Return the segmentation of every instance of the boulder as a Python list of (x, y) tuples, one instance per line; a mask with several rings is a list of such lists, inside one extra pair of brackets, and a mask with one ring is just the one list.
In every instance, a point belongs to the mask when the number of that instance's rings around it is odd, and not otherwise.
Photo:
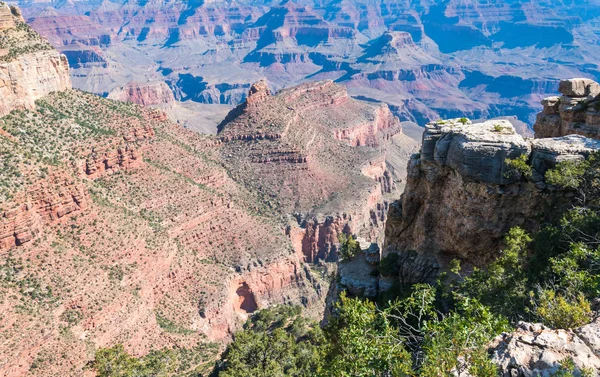
[(600, 149), (600, 140), (596, 140), (584, 137), (580, 135), (568, 135), (568, 136), (540, 139), (536, 139), (532, 141), (532, 151), (530, 159), (531, 166), (537, 173), (543, 177), (547, 170), (555, 167), (558, 162), (569, 160), (581, 160), (594, 151)]
[(594, 81), (590, 79), (584, 78), (573, 78), (575, 79), (561, 80), (559, 84), (559, 92), (565, 96), (572, 97), (585, 97), (591, 94), (596, 95), (600, 93), (600, 86)]
[[(429, 135), (424, 136), (424, 148), (431, 149), (431, 143), (435, 142), (433, 158), (440, 166), (448, 166), (454, 169), (464, 177), (478, 181), (496, 184), (511, 183), (515, 178), (505, 176), (505, 159), (510, 158), (515, 158), (523, 154), (529, 154), (530, 148), (528, 143), (515, 130), (511, 123), (506, 120), (496, 120), (475, 124), (463, 124), (459, 122), (451, 122), (438, 129), (439, 136), (433, 137)], [(425, 137), (429, 137), (429, 145), (425, 146)]]
[(542, 100), (541, 103), (544, 107), (543, 109), (543, 113), (548, 115), (553, 114), (558, 114), (559, 112), (560, 99), (562, 99), (558, 96), (550, 96), (552, 97), (547, 97)]

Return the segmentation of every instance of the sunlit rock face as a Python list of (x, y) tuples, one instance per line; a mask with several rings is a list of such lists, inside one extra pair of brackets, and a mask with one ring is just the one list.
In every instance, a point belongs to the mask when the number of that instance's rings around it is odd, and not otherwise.
[(0, 36), (4, 40), (0, 49), (0, 95), (2, 99), (0, 106), (0, 115), (4, 115), (15, 109), (32, 109), (36, 100), (51, 92), (63, 90), (72, 88), (69, 73), (69, 68), (66, 57), (55, 50), (24, 23), (20, 10), (2, 3), (0, 7)]
[(576, 79), (564, 80), (560, 82), (559, 90), (563, 96), (554, 96), (545, 98), (542, 102), (543, 108), (542, 112), (538, 114), (534, 128), (536, 137), (542, 138), (560, 136), (572, 134), (577, 134), (596, 139), (600, 139), (600, 85), (594, 81), (589, 79), (578, 78)]

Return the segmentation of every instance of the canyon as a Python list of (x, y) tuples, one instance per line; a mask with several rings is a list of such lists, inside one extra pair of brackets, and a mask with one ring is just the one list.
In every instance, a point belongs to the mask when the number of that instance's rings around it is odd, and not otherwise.
[[(403, 167), (417, 145), (415, 125), (401, 124), (386, 105), (353, 99), (344, 88), (328, 79), (272, 93), (264, 80), (249, 86), (247, 100), (230, 111), (212, 136), (196, 133), (176, 124), (161, 110), (109, 99), (71, 89), (65, 56), (45, 46), (39, 50), (15, 51), (14, 62), (36, 60), (40, 72), (55, 72), (39, 82), (30, 74), (12, 76), (14, 85), (31, 85), (31, 91), (17, 92), (17, 100), (5, 103), (7, 112), (0, 119), (0, 311), (0, 376), (40, 375), (94, 375), (88, 366), (96, 349), (120, 343), (135, 357), (168, 348), (197, 355), (180, 373), (209, 369), (219, 351), (252, 312), (276, 304), (300, 304), (307, 315), (322, 319), (331, 279), (323, 262), (337, 259), (338, 234), (353, 232), (372, 242), (381, 242), (388, 205), (404, 186)], [(151, 98), (145, 93), (162, 93), (171, 98), (161, 82), (155, 86), (126, 85), (112, 94), (120, 99)], [(9, 10), (13, 23), (0, 32), (10, 35), (25, 28), (17, 10)], [(44, 40), (32, 32), (17, 34), (23, 46)]]
[[(176, 100), (235, 106), (242, 103), (249, 87), (264, 77), (275, 90), (317, 80), (330, 79), (347, 86), (350, 96), (385, 103), (401, 119), (423, 124), (442, 118), (466, 117), (478, 119), (513, 115), (532, 125), (540, 108), (539, 100), (556, 92), (560, 79), (583, 77), (598, 80), (597, 51), (599, 6), (586, 0), (574, 9), (569, 3), (547, 0), (538, 2), (520, 1), (509, 4), (476, 0), (402, 2), (387, 0), (379, 3), (365, 0), (323, 2), (315, 1), (288, 1), (283, 3), (246, 0), (241, 2), (127, 1), (76, 1), (72, 3), (17, 0), (28, 22), (69, 60), (74, 87), (104, 96), (133, 82), (145, 87), (150, 83), (163, 82), (169, 86)], [(138, 96), (130, 100), (149, 102)]]
[[(428, 4), (422, 14), (396, 12), (395, 4), (385, 2), (376, 17), (350, 1), (312, 7), (287, 2), (282, 5), (158, 3), (76, 2), (42, 8), (45, 3), (30, 4), (28, 20), (60, 50), (56, 51), (24, 22), (18, 7), (0, 6), (0, 43), (7, 42), (7, 53), (0, 58), (5, 73), (0, 138), (0, 376), (47, 375), (90, 375), (96, 349), (121, 344), (135, 357), (166, 348), (199, 356), (178, 373), (206, 372), (231, 336), (253, 312), (277, 304), (299, 304), (307, 316), (320, 320), (338, 283), (357, 295), (374, 296), (391, 284), (375, 274), (381, 255), (414, 251), (428, 258), (428, 268), (445, 271), (452, 259), (460, 259), (467, 270), (489, 264), (502, 248), (502, 236), (516, 224), (531, 232), (573, 203), (571, 196), (547, 183), (543, 174), (561, 161), (582, 159), (600, 148), (599, 86), (589, 79), (535, 81), (538, 91), (527, 98), (525, 115), (555, 86), (563, 96), (543, 98), (543, 112), (537, 116), (535, 140), (522, 136), (508, 119), (472, 121), (464, 117), (437, 121), (440, 114), (483, 116), (502, 112), (523, 99), (523, 92), (489, 102), (482, 88), (460, 89), (465, 67), (451, 66), (441, 53), (457, 58), (467, 50), (489, 48), (503, 42), (511, 49), (560, 49), (573, 41), (560, 26), (538, 26), (557, 40), (531, 46), (526, 40), (511, 48), (506, 22), (517, 18), (513, 8), (476, 8), (496, 13), (496, 23), (486, 23), (468, 2), (450, 2), (442, 7)], [(516, 336), (550, 339), (569, 337), (579, 351), (597, 329), (596, 323), (576, 330), (550, 330), (528, 323), (494, 341), (496, 360), (511, 374), (511, 352), (520, 352), (522, 365), (544, 352), (555, 359), (564, 354), (547, 349), (521, 350)], [(172, 112), (184, 98), (233, 105), (209, 135), (193, 131), (174, 122)], [(356, 235), (363, 253), (340, 267), (339, 283), (331, 274), (340, 250), (340, 234)], [(215, 65), (190, 68), (177, 49), (193, 50), (208, 37), (221, 48), (200, 52)], [(244, 62), (227, 72), (228, 82), (199, 75), (234, 58)], [(131, 45), (173, 53), (162, 66)], [(457, 46), (429, 26), (471, 38), (473, 46)], [(351, 64), (325, 54), (326, 46), (335, 45), (357, 59)], [(511, 168), (507, 160), (522, 159), (531, 167), (531, 176)], [(395, 115), (411, 120), (435, 119), (422, 129), (410, 122), (401, 122)], [(593, 69), (575, 65), (562, 72), (590, 74)], [(406, 84), (407, 98), (387, 99)], [(576, 28), (595, 13), (591, 4)], [(539, 8), (518, 8), (536, 15)], [(134, 58), (152, 73), (147, 77)], [(118, 75), (107, 74), (116, 67), (123, 68)], [(304, 82), (284, 88), (283, 82)]]

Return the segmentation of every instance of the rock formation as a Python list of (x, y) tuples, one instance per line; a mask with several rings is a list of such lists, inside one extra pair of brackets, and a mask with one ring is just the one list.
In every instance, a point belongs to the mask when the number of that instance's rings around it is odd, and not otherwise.
[(172, 91), (164, 81), (159, 81), (157, 82), (150, 82), (146, 83), (130, 82), (126, 86), (114, 89), (109, 93), (108, 98), (126, 102), (129, 102), (145, 106), (171, 104), (175, 101)]
[(544, 98), (542, 102), (543, 110), (537, 117), (534, 127), (536, 137), (541, 138), (561, 136), (572, 134), (577, 134), (596, 139), (600, 139), (600, 85), (592, 80), (580, 78), (560, 81), (559, 90), (563, 95)]
[[(402, 184), (398, 172), (387, 167), (402, 165), (407, 153), (384, 152), (390, 144), (413, 145), (387, 107), (350, 98), (344, 88), (328, 80), (287, 89), (273, 96), (265, 82), (253, 86), (246, 103), (231, 113), (216, 136), (199, 135), (170, 122), (162, 111), (111, 100), (71, 89), (61, 90), (62, 77), (47, 76), (46, 88), (57, 88), (34, 101), (25, 92), (14, 93), (15, 103), (30, 103), (20, 111), (0, 116), (0, 311), (0, 338), (10, 340), (0, 345), (0, 375), (15, 376), (43, 372), (49, 376), (82, 375), (95, 349), (122, 343), (130, 354), (140, 357), (155, 349), (169, 348), (181, 352), (193, 352), (208, 361), (252, 312), (274, 304), (292, 303), (302, 305), (306, 314), (321, 318), (329, 283), (326, 275), (315, 272), (306, 263), (335, 259), (339, 232), (359, 233), (370, 240), (380, 240), (388, 202)], [(52, 56), (60, 57), (54, 50), (35, 50), (6, 64)], [(41, 40), (32, 32), (25, 32), (21, 46), (36, 45)], [(16, 76), (10, 85), (34, 82), (36, 75)], [(133, 89), (127, 93), (149, 99), (144, 90)], [(379, 256), (378, 248), (372, 247), (371, 260)], [(16, 33), (25, 30), (25, 26), (15, 26)]]
[[(463, 259), (467, 265), (484, 266), (495, 258), (501, 247), (501, 239), (511, 227), (519, 226), (529, 231), (535, 231), (544, 220), (549, 220), (571, 203), (569, 195), (546, 185), (544, 178), (545, 172), (562, 160), (582, 158), (594, 150), (600, 149), (600, 142), (577, 135), (545, 139), (526, 140), (516, 133), (509, 121), (497, 120), (474, 124), (464, 118), (431, 123), (426, 126), (420, 153), (414, 156), (409, 163), (407, 185), (401, 200), (391, 205), (386, 226), (386, 245), (390, 250), (403, 251), (414, 250), (434, 258), (443, 266), (453, 258)], [(532, 169), (532, 177), (525, 179), (516, 171), (512, 171), (506, 160), (523, 156)]]
[(58, 53), (48, 43), (31, 30), (29, 26), (25, 24), (18, 10), (11, 10), (7, 4), (1, 4), (0, 9), (0, 68), (0, 95), (2, 99), (0, 106), (0, 115), (4, 115), (15, 109), (32, 109), (36, 100), (51, 92), (63, 90), (71, 88), (68, 63), (65, 56)]
[(600, 369), (600, 321), (597, 320), (589, 324), (573, 330), (555, 330), (547, 328), (541, 324), (520, 323), (514, 332), (498, 336), (490, 345), (489, 351), (492, 355), (492, 360), (499, 366), (502, 377), (533, 377), (537, 376), (548, 377), (556, 374), (562, 361), (570, 358), (574, 363), (579, 374), (584, 367), (592, 371), (592, 376), (598, 376)]
[(276, 211), (285, 215), (293, 214), (287, 231), (296, 249), (304, 255), (307, 262), (336, 259), (339, 233), (359, 233), (372, 241), (380, 240), (386, 213), (388, 200), (396, 191), (394, 174), (387, 169), (385, 149), (394, 137), (402, 137), (400, 124), (385, 105), (376, 105), (351, 99), (343, 87), (328, 81), (306, 84), (271, 95), (266, 82), (262, 81), (251, 86), (246, 102), (231, 112), (220, 126), (219, 136), (222, 141), (222, 155), (234, 179), (241, 182), (258, 195), (263, 210)]

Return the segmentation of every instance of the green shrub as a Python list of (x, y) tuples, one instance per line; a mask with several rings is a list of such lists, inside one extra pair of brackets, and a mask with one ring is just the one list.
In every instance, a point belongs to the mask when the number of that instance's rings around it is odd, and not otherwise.
[(532, 167), (528, 163), (528, 157), (525, 153), (513, 159), (505, 158), (505, 164), (510, 169), (504, 174), (506, 178), (516, 177), (519, 178), (523, 177), (528, 179), (532, 177), (533, 171)]
[(576, 189), (581, 185), (585, 172), (589, 167), (589, 162), (586, 160), (578, 160), (576, 161), (567, 161), (559, 162), (554, 169), (548, 170), (545, 175), (546, 182), (553, 185), (569, 189)]
[(567, 358), (560, 361), (560, 365), (558, 370), (549, 377), (591, 377), (594, 375), (592, 368), (583, 368), (581, 369), (577, 368), (572, 358)]
[(217, 369), (218, 377), (241, 377), (262, 376), (266, 377), (287, 376), (315, 376), (320, 370), (322, 363), (320, 355), (320, 348), (323, 341), (323, 335), (318, 325), (302, 317), (300, 307), (279, 306), (257, 312), (254, 316), (247, 321), (243, 330), (236, 333), (233, 341), (227, 348)]
[(353, 259), (357, 254), (361, 252), (361, 249), (359, 244), (352, 235), (347, 235), (343, 233), (339, 235), (338, 239), (340, 243), (340, 247), (338, 255), (339, 255), (339, 261), (349, 261)]
[(590, 322), (592, 318), (592, 313), (589, 302), (585, 298), (583, 294), (579, 294), (575, 297), (571, 298), (567, 298), (550, 289), (545, 289), (540, 291), (539, 296), (535, 301), (535, 313), (541, 321), (543, 323), (553, 328), (562, 329), (576, 328), (584, 325)]
[(161, 377), (170, 375), (175, 371), (176, 357), (172, 350), (154, 351), (142, 358), (136, 358), (129, 355), (124, 349), (123, 345), (119, 344), (109, 348), (101, 349), (96, 352), (94, 366), (97, 372), (98, 377), (127, 377), (148, 376)]
[(596, 151), (588, 156), (585, 160), (575, 160), (559, 162), (554, 169), (548, 170), (545, 174), (545, 178), (547, 183), (576, 193), (576, 199), (582, 207), (600, 207), (600, 151)]
[(511, 229), (505, 238), (504, 242), (506, 246), (497, 259), (489, 265), (487, 269), (482, 270), (476, 268), (470, 276), (465, 278), (458, 290), (465, 296), (474, 298), (488, 306), (495, 312), (511, 318), (517, 318), (524, 309), (529, 301), (528, 289), (528, 282), (526, 274), (526, 269), (528, 254), (528, 247), (532, 239), (523, 229), (516, 227)]

